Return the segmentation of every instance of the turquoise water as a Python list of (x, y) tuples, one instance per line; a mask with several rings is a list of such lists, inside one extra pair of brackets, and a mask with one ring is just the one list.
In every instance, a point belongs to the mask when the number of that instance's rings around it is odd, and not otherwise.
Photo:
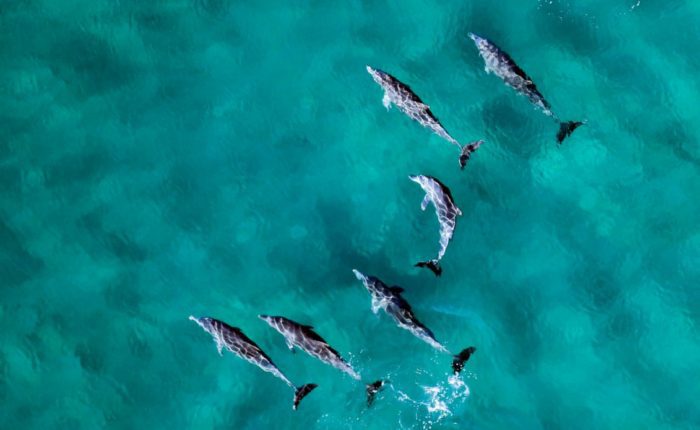
[[(691, 0), (473, 1), (232, 2), (221, 0), (174, 1), (3, 0), (0, 11), (0, 429), (93, 429), (97, 428), (286, 429), (688, 429), (700, 427), (700, 293), (700, 200), (699, 85), (700, 3)], [(448, 380), (451, 360), (371, 311), (369, 296), (352, 274), (353, 267), (403, 287), (419, 318), (453, 351), (474, 344), (478, 349), (458, 381)], [(484, 69), (467, 31), (491, 38), (518, 60), (562, 118), (589, 121), (558, 148), (554, 141), (556, 125)], [(255, 317), (258, 313), (281, 314), (311, 325), (351, 362), (367, 382), (383, 377), (392, 381), (369, 410), (365, 407), (363, 385), (306, 355), (289, 353), (280, 336)], [(367, 64), (386, 70), (412, 86), (459, 141), (486, 139), (464, 172), (458, 168), (455, 148), (396, 111), (381, 107), (382, 92), (364, 69)], [(290, 388), (229, 353), (220, 358), (210, 337), (186, 318), (191, 314), (217, 317), (244, 329), (295, 383), (320, 384), (293, 413)], [(450, 186), (463, 215), (444, 259), (441, 279), (411, 265), (437, 252), (437, 222), (432, 211), (420, 212), (421, 190), (406, 177), (416, 173), (434, 175)]]

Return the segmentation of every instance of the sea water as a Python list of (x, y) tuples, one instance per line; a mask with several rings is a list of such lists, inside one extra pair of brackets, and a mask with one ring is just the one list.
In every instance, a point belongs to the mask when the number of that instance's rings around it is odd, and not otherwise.
[[(700, 132), (700, 56), (700, 2), (688, 0), (450, 1), (3, 0), (0, 7), (0, 429), (31, 429), (694, 429), (700, 427), (700, 293)], [(400, 286), (417, 315), (453, 353), (473, 344), (478, 349), (459, 377), (451, 376), (451, 359), (397, 327), (385, 314), (372, 314), (369, 295), (351, 273), (354, 268)], [(489, 38), (513, 56), (564, 120), (588, 120), (563, 145), (556, 146), (556, 124), (493, 75), (487, 74), (468, 31)], [(365, 406), (364, 385), (303, 353), (290, 354), (280, 336), (255, 316), (280, 314), (312, 326), (360, 372), (364, 381), (390, 380), (371, 408)], [(366, 64), (385, 70), (412, 87), (458, 141), (485, 140), (464, 171), (459, 171), (457, 149), (397, 111), (382, 107), (382, 92), (365, 70)], [(190, 314), (216, 317), (240, 328), (258, 343), (294, 383), (320, 385), (292, 412), (292, 391), (281, 381), (226, 352), (220, 357), (210, 336), (187, 319)], [(431, 174), (449, 186), (462, 213), (438, 278), (412, 264), (436, 255), (439, 226), (432, 210), (420, 211), (423, 194), (407, 175)]]

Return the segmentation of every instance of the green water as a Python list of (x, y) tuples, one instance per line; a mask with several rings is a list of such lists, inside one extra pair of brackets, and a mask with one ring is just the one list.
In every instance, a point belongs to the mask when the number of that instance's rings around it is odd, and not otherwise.
[[(199, 1), (2, 0), (0, 12), (0, 429), (358, 429), (700, 429), (700, 264), (700, 131), (700, 56), (700, 2), (688, 0), (476, 1)], [(478, 349), (457, 382), (448, 380), (451, 360), (370, 310), (370, 297), (350, 271), (355, 268), (401, 286), (419, 318), (453, 351), (473, 344)], [(281, 314), (313, 326), (369, 381), (381, 378), (392, 380), (371, 409), (366, 409), (362, 384), (302, 353), (290, 354), (280, 336), (255, 317), (258, 313)], [(468, 31), (488, 37), (508, 51), (531, 76), (561, 118), (589, 121), (558, 148), (555, 124), (485, 70)], [(486, 139), (464, 172), (459, 170), (455, 148), (394, 110), (384, 110), (381, 91), (364, 69), (367, 64), (386, 70), (413, 87), (457, 140)], [(294, 382), (320, 384), (293, 413), (291, 391), (284, 383), (228, 353), (220, 358), (210, 337), (186, 318), (191, 314), (214, 316), (244, 329)], [(421, 191), (406, 175), (433, 174), (448, 185), (463, 213), (444, 260), (441, 279), (411, 265), (436, 253), (439, 227), (432, 211), (420, 212)]]

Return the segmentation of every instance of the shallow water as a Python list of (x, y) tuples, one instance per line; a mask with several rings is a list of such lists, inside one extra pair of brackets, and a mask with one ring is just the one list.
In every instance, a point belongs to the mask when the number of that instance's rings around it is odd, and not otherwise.
[[(683, 429), (700, 428), (699, 260), (700, 256), (700, 200), (699, 87), (700, 3), (680, 0), (492, 1), (447, 2), (403, 1), (303, 2), (4, 0), (0, 12), (0, 428), (465, 429), (626, 428)], [(459, 378), (450, 378), (450, 359), (371, 311), (369, 296), (352, 274), (353, 267), (403, 287), (419, 318), (454, 352), (471, 344), (478, 349)], [(562, 118), (589, 121), (558, 148), (555, 142), (556, 125), (484, 69), (467, 31), (491, 38), (519, 62)], [(367, 410), (362, 384), (302, 353), (289, 354), (280, 336), (255, 317), (258, 313), (281, 314), (313, 326), (369, 381), (385, 377), (393, 382)], [(263, 347), (293, 382), (320, 384), (293, 413), (291, 389), (229, 353), (220, 358), (210, 337), (186, 318), (191, 314), (215, 316), (241, 328)], [(381, 91), (364, 69), (367, 64), (384, 69), (413, 87), (458, 141), (486, 139), (462, 173), (455, 148), (396, 111), (383, 109)], [(441, 279), (411, 266), (438, 251), (437, 221), (431, 210), (420, 212), (421, 190), (406, 177), (417, 172), (436, 176), (448, 185), (463, 213), (445, 257)]]

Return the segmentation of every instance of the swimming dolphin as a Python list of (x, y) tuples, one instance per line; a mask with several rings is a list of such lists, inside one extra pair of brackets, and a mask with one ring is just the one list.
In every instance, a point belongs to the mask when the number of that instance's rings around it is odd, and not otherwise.
[[(314, 331), (312, 326), (300, 324), (287, 318), (279, 316), (275, 316), (259, 315), (259, 318), (266, 322), (283, 336), (289, 349), (293, 352), (295, 346), (321, 361), (334, 367), (346, 373), (356, 380), (361, 380), (361, 376), (342, 358), (338, 352), (334, 349), (319, 335)], [(367, 396), (373, 398), (376, 393), (383, 384), (383, 380), (379, 380), (366, 385)], [(372, 402), (368, 401), (368, 407)]]
[[(352, 270), (356, 278), (361, 281), (370, 294), (372, 299), (372, 312), (377, 313), (381, 308), (396, 321), (399, 327), (409, 330), (412, 334), (427, 343), (434, 348), (442, 352), (449, 353), (448, 349), (438, 342), (432, 332), (423, 324), (417, 319), (410, 305), (400, 294), (405, 290), (398, 286), (389, 287), (382, 281), (376, 277), (372, 276), (367, 276), (355, 269)], [(457, 366), (461, 371), (463, 363), (469, 358), (468, 354), (464, 359), (467, 350), (474, 347), (469, 347), (458, 354), (454, 356), (453, 369)]]
[(410, 175), (409, 179), (419, 184), (426, 194), (421, 203), (421, 209), (425, 210), (429, 202), (433, 203), (440, 226), (440, 247), (437, 258), (423, 262), (416, 263), (416, 267), (428, 267), (437, 277), (443, 272), (438, 262), (444, 255), (455, 228), (457, 216), (461, 216), (462, 212), (455, 204), (451, 193), (448, 187), (434, 177), (422, 175)]
[(278, 369), (269, 357), (261, 350), (259, 346), (246, 336), (239, 328), (233, 327), (219, 320), (208, 317), (197, 317), (191, 316), (188, 318), (196, 323), (213, 337), (216, 343), (219, 354), (222, 355), (222, 351), (224, 347), (241, 358), (257, 366), (264, 371), (272, 374), (283, 381), (295, 390), (293, 402), (293, 409), (296, 410), (301, 400), (314, 389), (318, 386), (315, 384), (306, 384), (299, 387), (294, 386), (290, 380)]
[(433, 132), (459, 148), (461, 154), (463, 151), (462, 145), (450, 135), (431, 111), (429, 106), (424, 103), (408, 86), (386, 72), (366, 66), (368, 72), (377, 84), (379, 84), (384, 91), (384, 95), (382, 101), (384, 106), (389, 110), (393, 103), (397, 108), (408, 116)]
[(370, 292), (372, 303), (372, 312), (377, 313), (381, 308), (394, 319), (397, 324), (402, 328), (408, 330), (415, 336), (427, 343), (434, 348), (442, 352), (449, 352), (446, 348), (436, 340), (434, 334), (423, 324), (417, 319), (410, 305), (401, 295), (403, 288), (396, 286), (390, 287), (376, 277), (371, 276), (367, 276), (358, 271), (353, 268), (353, 272), (358, 280), (362, 281), (365, 287)]
[(321, 337), (314, 331), (312, 326), (300, 324), (284, 317), (276, 316), (259, 315), (259, 318), (266, 322), (283, 336), (289, 349), (293, 351), (295, 346), (321, 361), (334, 367), (346, 373), (356, 380), (361, 380), (360, 375), (342, 358), (338, 352), (334, 349)]
[(515, 62), (511, 57), (492, 42), (473, 33), (468, 33), (469, 37), (473, 40), (481, 56), (485, 62), (485, 69), (487, 73), (492, 72), (519, 93), (527, 97), (534, 105), (538, 107), (547, 115), (553, 118), (561, 126), (557, 135), (557, 140), (559, 144), (577, 128), (585, 123), (584, 122), (574, 121), (561, 121), (553, 112), (549, 103), (539, 91), (532, 80)]

